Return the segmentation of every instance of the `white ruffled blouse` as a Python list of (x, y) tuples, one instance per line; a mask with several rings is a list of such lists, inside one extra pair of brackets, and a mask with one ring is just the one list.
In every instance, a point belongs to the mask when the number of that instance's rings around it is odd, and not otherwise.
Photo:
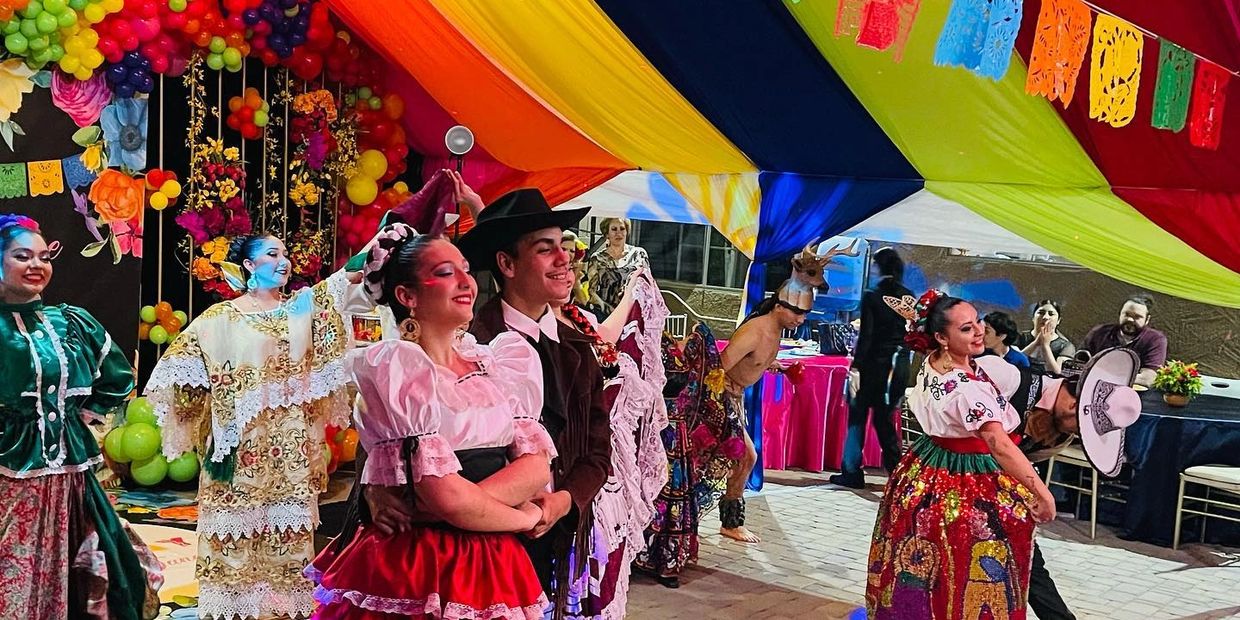
[(416, 483), (424, 476), (443, 476), (461, 471), (455, 451), (479, 448), (508, 447), (510, 458), (533, 453), (544, 453), (550, 461), (557, 455), (553, 442), (539, 420), (543, 403), (543, 380), (541, 362), (535, 349), (518, 333), (508, 332), (499, 335), (488, 345), (479, 345), (469, 333), (461, 338), (455, 348), (463, 358), (478, 365), (478, 370), (460, 376), (432, 362), (419, 345), (401, 340), (382, 341), (363, 350), (352, 360), (352, 372), (362, 399), (354, 415), (360, 442), (368, 454), (361, 480), (366, 484), (398, 486), (408, 483), (400, 450), (406, 437), (418, 438), (409, 468)]
[(946, 373), (939, 373), (932, 368), (928, 361), (922, 364), (914, 389), (909, 396), (908, 405), (926, 434), (936, 437), (951, 438), (973, 437), (986, 422), (998, 421), (1009, 434), (1020, 425), (1020, 414), (1008, 401), (1020, 385), (1020, 374), (1018, 369), (997, 356), (985, 356), (974, 359), (977, 373), (956, 369)]

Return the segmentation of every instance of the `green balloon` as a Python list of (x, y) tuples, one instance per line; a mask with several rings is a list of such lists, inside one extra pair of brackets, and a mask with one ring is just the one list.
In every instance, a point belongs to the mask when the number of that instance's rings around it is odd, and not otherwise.
[(165, 457), (161, 454), (156, 454), (149, 458), (140, 461), (136, 461), (131, 465), (130, 472), (133, 479), (141, 485), (146, 486), (152, 486), (162, 482), (167, 475), (169, 470), (169, 464)]
[(62, 29), (67, 29), (77, 24), (78, 20), (77, 14), (72, 11), (66, 11), (58, 15), (57, 22), (58, 20), (58, 26)]
[(104, 444), (104, 450), (108, 457), (119, 463), (127, 463), (131, 461), (130, 457), (125, 453), (123, 440), (125, 429), (122, 427), (113, 428), (105, 437)]
[(215, 36), (209, 41), (209, 51), (216, 54), (222, 54), (227, 47), (227, 42), (223, 37)]
[(43, 12), (43, 4), (38, 0), (31, 0), (25, 9), (21, 10), (19, 14), (23, 17), (33, 19)]
[(148, 338), (153, 344), (160, 345), (166, 344), (169, 339), (169, 335), (166, 329), (160, 325), (154, 325), (148, 333)]
[(242, 56), (239, 49), (230, 47), (223, 50), (222, 55), (226, 66), (239, 66), (242, 60)]
[(54, 15), (59, 15), (63, 13), (67, 6), (66, 0), (42, 0), (43, 10)]
[(29, 44), (27, 38), (19, 32), (8, 34), (5, 38), (5, 47), (10, 53), (17, 54), (23, 54), (28, 50)]
[[(173, 314), (179, 321), (183, 328), (189, 322), (188, 315), (184, 311), (176, 310)], [(154, 322), (153, 320), (147, 322)]]
[(83, 11), (89, 3), (88, 0), (68, 0), (68, 6), (74, 10), (79, 12)]
[(40, 34), (34, 19), (22, 19), (19, 28), (20, 32), (29, 39), (31, 39), (39, 36)]
[(169, 0), (168, 5), (169, 9), (175, 12), (182, 12), (186, 10), (188, 2), (187, 0)]
[(37, 68), (51, 61), (52, 53), (50, 48), (44, 47), (44, 48), (34, 52), (29, 59)]
[(33, 52), (37, 52), (48, 49), (49, 43), (48, 36), (43, 35), (37, 35), (34, 37), (28, 37), (28, 41), (29, 49)]
[(346, 106), (351, 107), (356, 104), (357, 98), (356, 94), (349, 93), (344, 96), (344, 101)]
[(155, 455), (159, 452), (161, 444), (161, 435), (160, 430), (151, 424), (145, 423), (127, 424), (124, 430), (123, 448), (126, 454), (135, 461), (147, 459)]
[(4, 22), (2, 31), (4, 35), (9, 35), (20, 32), (21, 20), (17, 19), (11, 19), (11, 20)]
[(382, 109), (383, 103), (381, 98), (377, 96), (371, 96), (368, 100), (369, 107), (373, 110), (378, 110)]
[(222, 56), (218, 53), (209, 53), (207, 57), (207, 64), (210, 69), (218, 71), (222, 69), (225, 64)]
[(369, 99), (373, 94), (372, 88), (365, 86), (358, 88), (357, 95), (358, 99)]
[(43, 34), (49, 34), (56, 31), (59, 27), (58, 23), (57, 16), (47, 12), (42, 12), (35, 19), (36, 26), (39, 32)]
[(254, 126), (265, 127), (269, 122), (269, 113), (260, 109), (254, 112), (253, 119)]
[(140, 318), (143, 322), (150, 323), (155, 323), (157, 320), (157, 312), (153, 306), (148, 305), (142, 307), (140, 310)]
[(126, 425), (131, 425), (137, 423), (144, 423), (158, 427), (157, 419), (153, 406), (146, 397), (139, 397), (130, 401), (126, 409)]
[(64, 56), (65, 52), (64, 48), (58, 43), (53, 43), (48, 48), (51, 62), (57, 62)]
[(199, 462), (196, 453), (189, 452), (182, 455), (168, 464), (168, 477), (176, 482), (186, 482), (195, 478), (199, 471)]

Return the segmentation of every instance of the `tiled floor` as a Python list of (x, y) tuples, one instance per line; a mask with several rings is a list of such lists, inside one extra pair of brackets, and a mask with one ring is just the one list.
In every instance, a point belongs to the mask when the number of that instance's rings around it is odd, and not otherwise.
[[(762, 544), (745, 545), (719, 537), (717, 512), (703, 519), (700, 565), (685, 574), (679, 590), (669, 590), (648, 579), (634, 577), (628, 616), (636, 620), (847, 618), (864, 604), (865, 563), (877, 503), (881, 494), (881, 479), (873, 478), (867, 491), (855, 492), (825, 484), (825, 475), (769, 472), (766, 490), (747, 501), (748, 524), (764, 538)], [(1100, 525), (1097, 540), (1089, 541), (1086, 525), (1062, 519), (1039, 529), (1039, 540), (1049, 569), (1069, 605), (1080, 619), (1146, 620), (1240, 618), (1240, 550), (1187, 544), (1177, 551), (1161, 547), (1118, 540)]]

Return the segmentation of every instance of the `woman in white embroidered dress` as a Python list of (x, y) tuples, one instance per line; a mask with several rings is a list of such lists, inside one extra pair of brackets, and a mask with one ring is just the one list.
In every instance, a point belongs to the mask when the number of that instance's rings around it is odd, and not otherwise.
[(489, 345), (480, 345), (460, 329), (470, 321), (477, 287), (460, 252), (444, 239), (421, 235), (403, 223), (385, 227), (367, 258), (366, 286), (375, 302), (389, 306), (400, 326), (401, 338), (372, 345), (351, 366), (363, 401), (355, 419), (367, 457), (360, 483), (404, 488), (407, 503), (400, 508), (417, 524), (408, 529), (370, 521), (359, 493), (353, 495), (355, 513), (346, 522), (344, 530), (306, 572), (320, 584), (314, 595), (321, 605), (314, 617), (333, 620), (371, 618), (499, 618), (518, 620), (540, 618), (548, 602), (528, 556), (515, 533), (532, 530), (543, 511), (530, 500), (550, 483), (550, 461), (557, 454), (551, 439), (537, 419), (543, 406), (542, 367), (536, 351), (517, 331), (500, 334)]
[(230, 284), (245, 292), (239, 298), (215, 304), (194, 319), (165, 352), (147, 383), (146, 393), (154, 405), (162, 427), (164, 454), (171, 459), (194, 449), (202, 455), (204, 475), (200, 478), (197, 567), (200, 616), (211, 619), (308, 617), (313, 609), (313, 584), (301, 574), (314, 555), (313, 533), (318, 524), (317, 497), (326, 488), (327, 470), (322, 456), (325, 424), (345, 422), (348, 416), (346, 355), (351, 345), (342, 314), (351, 279), (360, 284), (361, 275), (338, 272), (316, 285), (285, 297), (280, 293), (289, 278), (290, 264), (284, 243), (270, 235), (237, 237), (229, 251)]

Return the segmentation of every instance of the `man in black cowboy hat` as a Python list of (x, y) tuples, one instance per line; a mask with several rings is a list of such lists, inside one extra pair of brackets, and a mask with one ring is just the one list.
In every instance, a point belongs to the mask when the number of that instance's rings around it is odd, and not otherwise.
[[(608, 476), (611, 446), (610, 420), (603, 404), (603, 379), (589, 338), (558, 321), (550, 308), (567, 297), (574, 282), (568, 255), (561, 246), (563, 230), (578, 223), (589, 209), (553, 211), (539, 189), (518, 189), (501, 197), (478, 213), (475, 226), (460, 238), (457, 246), (477, 271), (491, 271), (501, 292), (479, 309), (469, 331), (481, 342), (489, 342), (498, 333), (513, 330), (523, 333), (538, 350), (543, 365), (545, 398), (541, 421), (554, 440), (559, 456), (553, 466), (553, 490), (535, 500), (545, 513), (526, 546), (547, 592), (553, 596), (559, 616), (570, 580), (578, 577), (589, 556), (588, 543), (592, 526), (592, 501)], [(576, 544), (576, 566), (569, 566), (569, 551)]]

